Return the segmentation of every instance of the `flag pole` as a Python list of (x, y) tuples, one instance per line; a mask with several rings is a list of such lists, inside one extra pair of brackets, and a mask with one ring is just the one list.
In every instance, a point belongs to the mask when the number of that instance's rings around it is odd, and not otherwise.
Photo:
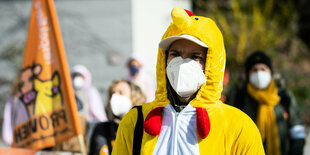
[(81, 152), (83, 155), (87, 155), (86, 147), (84, 141), (84, 136), (81, 134), (80, 134), (76, 137), (78, 137), (79, 145), (80, 143)]
[(61, 65), (63, 68), (64, 82), (68, 84), (69, 86), (70, 87), (65, 87), (66, 89), (65, 91), (69, 93), (68, 98), (70, 107), (72, 107), (72, 115), (74, 128), (77, 135), (82, 154), (85, 155), (87, 154), (86, 147), (84, 142), (84, 138), (82, 130), (80, 125), (76, 103), (74, 96), (74, 94), (70, 75), (66, 73), (70, 73), (68, 67), (66, 63), (66, 58), (65, 51), (62, 38), (61, 36), (61, 32), (59, 26), (56, 10), (53, 0), (46, 0), (48, 5), (47, 8), (50, 14), (51, 19), (51, 23), (54, 29), (54, 35), (55, 35), (57, 39), (55, 39), (59, 53), (59, 57)]

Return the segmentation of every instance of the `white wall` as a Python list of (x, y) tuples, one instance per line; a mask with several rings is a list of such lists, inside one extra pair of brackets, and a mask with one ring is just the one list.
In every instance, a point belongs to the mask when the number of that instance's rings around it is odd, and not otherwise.
[(132, 32), (133, 52), (143, 58), (145, 62), (144, 63), (145, 69), (153, 78), (155, 80), (156, 67), (158, 44), (165, 31), (169, 25), (172, 19), (170, 15), (172, 10), (175, 6), (179, 6), (188, 10), (191, 10), (191, 5), (190, 0), (132, 0)]

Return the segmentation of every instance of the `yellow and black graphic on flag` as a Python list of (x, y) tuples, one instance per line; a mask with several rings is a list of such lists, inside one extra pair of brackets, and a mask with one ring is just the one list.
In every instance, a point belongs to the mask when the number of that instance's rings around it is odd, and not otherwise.
[[(37, 141), (41, 140), (46, 141), (50, 141), (47, 139), (55, 137), (58, 134), (63, 134), (70, 131), (67, 125), (68, 121), (64, 107), (60, 85), (61, 85), (61, 81), (59, 73), (56, 71), (52, 74), (51, 79), (47, 80), (42, 80), (38, 78), (42, 70), (42, 66), (38, 64), (34, 64), (25, 68), (21, 71), (19, 83), (19, 97), (20, 101), (26, 110), (28, 115), (28, 121), (27, 121), (16, 126), (14, 132), (14, 142), (17, 147), (26, 147)], [(43, 136), (42, 134), (44, 130), (45, 134)]]

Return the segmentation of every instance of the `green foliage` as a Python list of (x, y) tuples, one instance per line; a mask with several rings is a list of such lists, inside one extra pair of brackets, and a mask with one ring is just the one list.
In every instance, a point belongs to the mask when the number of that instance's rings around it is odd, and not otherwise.
[[(250, 53), (256, 50), (263, 50), (272, 58), (273, 62), (274, 70), (284, 75), (286, 81), (286, 87), (290, 90), (292, 90), (300, 106), (301, 107), (309, 108), (302, 111), (310, 110), (310, 85), (309, 81), (310, 77), (310, 59), (309, 50), (298, 37), (298, 14), (300, 10), (296, 10), (296, 2), (293, 0), (235, 0), (193, 0), (195, 14), (209, 17), (216, 21), (223, 34), (227, 56), (227, 67), (230, 71), (230, 82), (227, 88), (240, 83), (240, 77), (244, 70), (244, 61)], [(310, 124), (310, 119), (305, 119), (306, 117), (310, 117), (310, 113), (303, 113), (305, 123)]]
[[(267, 0), (264, 2), (256, 0), (252, 1), (240, 1), (236, 0), (218, 1), (207, 1), (197, 0), (195, 3), (201, 7), (199, 8), (206, 8), (201, 12), (209, 17), (213, 18), (218, 24), (223, 34), (227, 51), (228, 63), (235, 63), (240, 66), (244, 61), (247, 55), (248, 55), (253, 51), (258, 49), (266, 51), (271, 55), (277, 55), (274, 53), (283, 52), (288, 52), (284, 50), (290, 50), (286, 47), (292, 42), (292, 38), (297, 34), (296, 24), (297, 18), (297, 13), (294, 8), (293, 1), (291, 0), (286, 0), (285, 3), (272, 0)], [(285, 51), (278, 51), (283, 50)]]
[(308, 97), (310, 93), (310, 87), (308, 86), (303, 86), (299, 87), (296, 87), (293, 91), (297, 99), (298, 97), (300, 102), (301, 100), (301, 103), (300, 104), (304, 102)]

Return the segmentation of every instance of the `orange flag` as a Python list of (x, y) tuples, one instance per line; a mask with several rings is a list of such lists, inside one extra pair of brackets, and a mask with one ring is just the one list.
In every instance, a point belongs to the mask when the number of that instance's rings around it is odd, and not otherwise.
[(14, 106), (16, 111), (17, 116), (14, 116), (13, 147), (19, 147), (36, 149), (40, 149), (53, 146), (58, 143), (68, 139), (73, 136), (82, 134), (78, 119), (77, 108), (70, 76), (60, 29), (53, 0), (33, 0), (32, 8), (29, 26), (28, 35), (24, 58), (23, 69), (21, 70), (19, 82), (19, 102)]

